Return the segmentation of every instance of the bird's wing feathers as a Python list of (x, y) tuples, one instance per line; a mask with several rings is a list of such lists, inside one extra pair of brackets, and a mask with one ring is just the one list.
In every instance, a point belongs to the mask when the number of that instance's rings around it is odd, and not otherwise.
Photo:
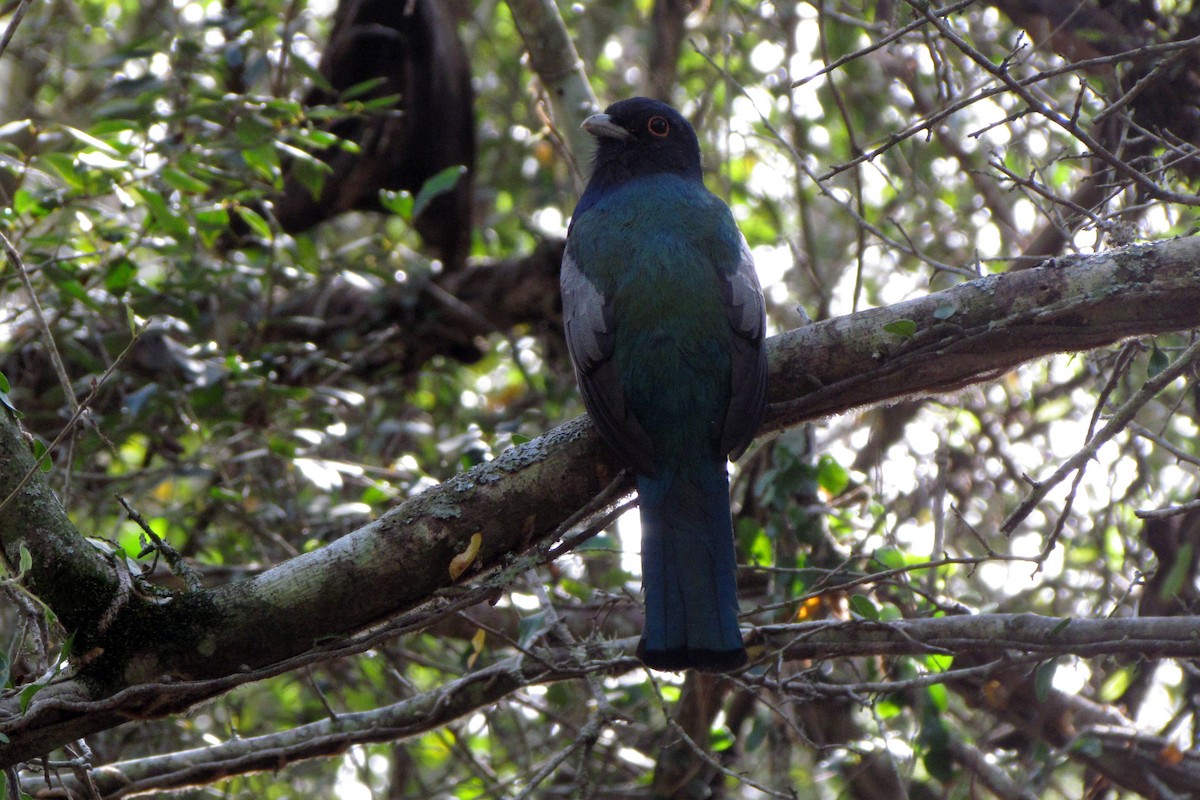
[(597, 288), (582, 272), (568, 249), (563, 258), (561, 270), (561, 284), (565, 333), (579, 385), (589, 413), (606, 441), (641, 474), (654, 475), (653, 448), (649, 438), (628, 408), (617, 363), (612, 359), (614, 343), (612, 308)]
[(724, 276), (723, 290), (728, 319), (733, 332), (731, 357), (732, 371), (732, 395), (725, 417), (720, 440), (721, 450), (736, 460), (751, 442), (761, 422), (766, 403), (767, 365), (764, 341), (765, 331), (765, 305), (750, 251), (744, 238), (739, 234), (741, 244), (738, 267)]
[(590, 280), (585, 277), (569, 250), (564, 253), (560, 276), (565, 332), (568, 346), (574, 362), (583, 373), (590, 373), (602, 362), (607, 361), (612, 356), (613, 342), (613, 323), (611, 306), (605, 303), (601, 293)]

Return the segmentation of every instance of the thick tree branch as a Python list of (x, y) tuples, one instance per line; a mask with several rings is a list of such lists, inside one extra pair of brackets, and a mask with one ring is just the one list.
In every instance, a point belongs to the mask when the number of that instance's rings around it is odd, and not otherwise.
[(887, 622), (868, 621), (820, 621), (792, 624), (762, 626), (756, 629), (767, 649), (778, 650), (788, 659), (814, 659), (870, 655), (972, 654), (996, 657), (1012, 651), (1056, 657), (1062, 655), (1090, 656), (1123, 653), (1153, 658), (1167, 657), (1200, 658), (1200, 619), (1192, 617), (1152, 617), (1085, 619), (1044, 617), (1034, 614), (980, 614)]
[[(1095, 349), (1129, 337), (1184, 330), (1200, 325), (1200, 239), (1190, 238), (1133, 246), (1090, 256), (1055, 258), (1037, 269), (985, 277), (915, 300), (833, 319), (787, 332), (770, 340), (772, 407), (765, 430), (774, 430), (858, 407), (909, 396), (951, 391), (992, 379), (1022, 363), (1054, 353)], [(905, 319), (915, 322), (916, 333), (908, 338), (885, 330), (888, 323)]]
[[(299, 556), (252, 579), (201, 592), (176, 595), (167, 602), (131, 597), (106, 627), (96, 617), (76, 632), (77, 649), (91, 658), (79, 669), (76, 690), (91, 701), (146, 682), (188, 682), (236, 675), (304, 653), (322, 639), (347, 635), (427, 600), (436, 590), (452, 585), (448, 565), (477, 532), (483, 537), (475, 568), (495, 568), (539, 543), (559, 537), (562, 524), (612, 483), (622, 466), (600, 441), (585, 418), (579, 418), (406, 502), (379, 519), (317, 551)], [(1024, 361), (1057, 352), (1099, 347), (1126, 337), (1187, 329), (1200, 324), (1200, 238), (1137, 246), (1092, 257), (1062, 259), (1041, 268), (983, 278), (924, 298), (816, 324), (772, 338), (770, 345), (773, 407), (766, 431), (903, 396), (941, 392), (990, 379)], [(128, 706), (101, 714), (57, 697), (50, 687), (36, 695), (24, 716), (14, 695), (0, 699), (0, 732), (23, 729), (0, 746), (0, 766), (28, 758), (131, 717), (166, 715), (228, 688), (222, 687), (153, 701), (135, 695)], [(11, 559), (17, 539), (44, 522), (39, 517), (6, 515), (0, 522), (0, 544)], [(23, 442), (10, 415), (0, 413), (0, 464), (21, 453)], [(69, 586), (78, 579), (71, 564), (36, 563), (35, 570), (56, 569), (55, 582)], [(57, 528), (50, 534), (59, 549), (86, 547), (79, 535)], [(908, 338), (886, 332), (885, 325), (903, 318), (915, 322), (916, 334)], [(0, 498), (14, 487), (10, 470), (0, 470)], [(20, 723), (28, 714), (40, 720), (35, 728)], [(614, 489), (629, 492), (631, 483), (622, 479)], [(30, 491), (46, 491), (37, 478)]]

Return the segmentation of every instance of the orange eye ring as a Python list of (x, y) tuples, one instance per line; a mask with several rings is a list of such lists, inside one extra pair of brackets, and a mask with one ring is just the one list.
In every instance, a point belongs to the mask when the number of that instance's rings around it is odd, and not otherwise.
[(661, 138), (665, 138), (670, 132), (670, 123), (664, 116), (657, 115), (650, 118), (647, 123), (647, 130), (654, 136)]

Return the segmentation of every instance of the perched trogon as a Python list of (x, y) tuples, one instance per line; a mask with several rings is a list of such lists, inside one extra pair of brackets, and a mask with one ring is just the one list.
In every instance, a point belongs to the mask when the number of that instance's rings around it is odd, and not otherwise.
[(651, 99), (638, 97), (621, 101), (586, 119), (582, 127), (598, 141), (591, 177), (572, 217), (560, 276), (566, 337), (585, 405), (605, 441), (636, 470), (642, 532), (642, 565), (646, 615), (638, 653), (645, 664), (659, 670), (727, 671), (745, 664), (747, 657), (739, 631), (735, 553), (726, 458), (739, 456), (755, 435), (765, 407), (767, 377), (764, 303), (749, 249), (727, 205), (704, 187), (699, 144), (692, 126), (672, 107)]

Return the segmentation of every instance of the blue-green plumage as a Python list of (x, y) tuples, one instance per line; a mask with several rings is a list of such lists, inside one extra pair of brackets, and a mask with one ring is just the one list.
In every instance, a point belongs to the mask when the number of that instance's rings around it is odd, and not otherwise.
[(765, 404), (764, 306), (747, 248), (727, 206), (703, 186), (698, 143), (690, 125), (669, 106), (641, 97), (617, 103), (584, 123), (599, 143), (591, 180), (573, 215), (561, 276), (567, 339), (585, 401), (603, 437), (636, 468), (643, 533), (642, 557), (647, 616), (638, 653), (649, 666), (662, 669), (726, 670), (743, 664), (746, 657), (737, 625), (736, 570), (725, 459), (740, 453), (754, 436)]

